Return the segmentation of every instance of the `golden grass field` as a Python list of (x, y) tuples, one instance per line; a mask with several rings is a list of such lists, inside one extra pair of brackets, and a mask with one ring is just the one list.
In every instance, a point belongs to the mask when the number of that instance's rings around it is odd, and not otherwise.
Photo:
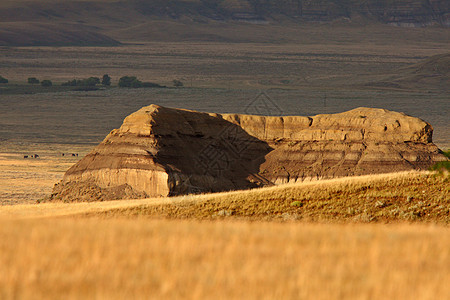
[(35, 220), (0, 221), (0, 264), (0, 298), (5, 299), (129, 299), (396, 299), (449, 299), (450, 236), (448, 227), (429, 225), (338, 225), (299, 223), (234, 222), (226, 221), (206, 222), (133, 219), (60, 218)]
[[(449, 193), (448, 174), (409, 172), (327, 180), (287, 185), (246, 191), (167, 198), (86, 203), (48, 203), (6, 206), (0, 208), (0, 299), (73, 299), (88, 298), (105, 299), (144, 298), (163, 299), (444, 299), (448, 299), (450, 274)], [(256, 213), (251, 216), (242, 215), (251, 210)], [(225, 209), (233, 212), (220, 214)], [(296, 210), (297, 218), (291, 218)]]
[[(49, 195), (55, 183), (62, 179), (64, 172), (90, 150), (90, 147), (74, 145), (34, 145), (20, 146), (0, 143), (0, 206), (6, 205), (32, 203)], [(72, 157), (70, 154), (63, 157), (61, 156), (63, 152), (68, 153), (72, 152), (79, 153), (79, 157)], [(24, 155), (33, 156), (36, 152), (41, 156), (37, 159), (32, 158), (24, 159)]]

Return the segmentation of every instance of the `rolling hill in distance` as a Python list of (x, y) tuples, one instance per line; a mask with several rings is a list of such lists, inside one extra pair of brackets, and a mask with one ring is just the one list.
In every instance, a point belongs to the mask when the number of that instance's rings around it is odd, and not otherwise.
[(325, 0), (318, 1), (290, 0), (277, 1), (273, 0), (153, 0), (149, 1), (139, 0), (120, 1), (112, 0), (70, 1), (53, 0), (39, 1), (35, 0), (21, 1), (1, 1), (0, 6), (0, 46), (40, 46), (44, 45), (59, 46), (73, 45), (78, 46), (114, 46), (122, 42), (151, 41), (204, 41), (227, 42), (281, 42), (300, 41), (302, 27), (314, 25), (350, 28), (355, 27), (392, 25), (400, 27), (437, 27), (441, 30), (450, 26), (450, 3), (445, 0), (403, 0), (399, 1)]

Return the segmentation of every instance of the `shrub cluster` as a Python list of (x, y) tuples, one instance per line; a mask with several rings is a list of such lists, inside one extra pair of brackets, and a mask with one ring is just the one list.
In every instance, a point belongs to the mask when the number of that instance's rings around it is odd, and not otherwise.
[(86, 79), (76, 79), (70, 80), (62, 84), (62, 86), (72, 86), (89, 87), (93, 87), (100, 83), (100, 79), (97, 77), (90, 77)]
[(137, 77), (133, 76), (124, 76), (119, 79), (119, 84), (118, 82), (119, 87), (136, 88), (146, 87), (149, 88), (162, 88), (165, 86), (162, 86), (156, 83), (148, 82), (143, 82), (137, 79)]
[(47, 80), (42, 80), (41, 83), (41, 85), (45, 87), (49, 87), (53, 85), (52, 82), (53, 81)]
[[(91, 77), (84, 79), (76, 79), (70, 80), (61, 84), (63, 86), (79, 87), (81, 91), (82, 90), (95, 90), (97, 85), (110, 86), (111, 84), (111, 78), (108, 74), (104, 74), (102, 79), (95, 77)], [(124, 76), (120, 78), (118, 85), (119, 87), (138, 88), (144, 87), (145, 88), (162, 88), (166, 87), (152, 82), (143, 82), (138, 80), (136, 76)], [(29, 77), (27, 80), (28, 84), (41, 84), (41, 86), (48, 87), (53, 85), (51, 80), (43, 80), (41, 81), (35, 77)], [(9, 80), (1, 76), (0, 77), (0, 84), (8, 84)], [(182, 82), (178, 80), (173, 80), (174, 86), (178, 87), (183, 86)]]
[(31, 84), (39, 84), (40, 82), (37, 78), (33, 77), (29, 77), (31, 78), (28, 78), (28, 83)]
[(119, 84), (118, 82), (119, 87), (126, 87), (137, 88), (142, 87), (142, 82), (139, 80), (134, 76), (124, 76), (119, 79)]
[[(436, 163), (428, 169), (431, 171), (437, 171), (441, 173), (444, 171), (450, 172), (450, 161), (441, 161)], [(446, 151), (442, 151), (442, 154), (448, 158), (449, 160), (450, 158), (450, 149)]]
[(173, 85), (176, 87), (183, 87), (183, 82), (179, 81), (181, 80), (174, 79), (173, 81)]
[(101, 84), (104, 86), (110, 86), (111, 84), (111, 78), (108, 74), (104, 74), (102, 78), (102, 80)]

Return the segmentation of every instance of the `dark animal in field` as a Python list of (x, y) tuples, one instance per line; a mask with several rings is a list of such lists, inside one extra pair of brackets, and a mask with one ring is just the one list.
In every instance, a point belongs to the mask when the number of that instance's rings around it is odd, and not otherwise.
[(63, 156), (66, 154), (62, 153), (62, 157)]
[(28, 157), (28, 155), (24, 155), (24, 159), (27, 159)]
[[(39, 155), (38, 154), (34, 154), (34, 158), (39, 158)], [(33, 156), (32, 155), (32, 157), (33, 157)]]
[(73, 152), (72, 155), (72, 156), (76, 156)]

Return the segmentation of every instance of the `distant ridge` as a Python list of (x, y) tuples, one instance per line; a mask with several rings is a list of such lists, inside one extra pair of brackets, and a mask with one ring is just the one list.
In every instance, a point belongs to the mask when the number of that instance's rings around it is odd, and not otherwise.
[(446, 26), (450, 25), (449, 13), (450, 7), (449, 1), (443, 0), (428, 1), (424, 0), (406, 0), (390, 1), (368, 0), (364, 1), (360, 0), (341, 1), (337, 0), (321, 0), (317, 1), (305, 0), (239, 0), (235, 1), (227, 0), (205, 0), (197, 1), (175, 0), (170, 2), (163, 0), (135, 0), (136, 7), (141, 13), (152, 15), (163, 15), (173, 17), (179, 17), (183, 15), (201, 15), (209, 18), (226, 20), (230, 19), (248, 21), (271, 19), (278, 19), (281, 15), (301, 21), (318, 21), (327, 22), (342, 18), (350, 19), (356, 16), (376, 20), (382, 23), (412, 27), (433, 25), (438, 24)]
[[(89, 1), (71, 0), (64, 1), (52, 0), (40, 1), (26, 0), (0, 2), (0, 45), (7, 46), (44, 45), (117, 45), (119, 40), (164, 40), (171, 39), (172, 31), (167, 32), (165, 26), (180, 25), (181, 29), (172, 39), (178, 40), (181, 35), (184, 40), (228, 41), (221, 35), (217, 35), (207, 24), (214, 24), (218, 26), (234, 24), (249, 25), (278, 25), (282, 26), (309, 23), (325, 23), (340, 22), (357, 26), (368, 23), (385, 24), (405, 27), (450, 26), (450, 0), (400, 0), (396, 1), (354, 0), (349, 1), (327, 0), (312, 1), (300, 0), (195, 0), (139, 0), (117, 1), (93, 0)], [(139, 27), (140, 31), (134, 32), (134, 27)], [(147, 26), (147, 30), (142, 30), (142, 26)]]
[(407, 88), (411, 88), (432, 87), (430, 86), (438, 87), (446, 91), (450, 91), (450, 53), (435, 55), (420, 62), (399, 70), (396, 74), (387, 77), (380, 81), (370, 83), (367, 85), (382, 87)]
[(55, 25), (46, 23), (30, 22), (24, 22), (22, 23), (1, 23), (0, 32), (0, 46), (112, 46), (121, 45), (118, 41), (98, 32), (83, 28), (75, 28), (74, 26), (59, 24)]

